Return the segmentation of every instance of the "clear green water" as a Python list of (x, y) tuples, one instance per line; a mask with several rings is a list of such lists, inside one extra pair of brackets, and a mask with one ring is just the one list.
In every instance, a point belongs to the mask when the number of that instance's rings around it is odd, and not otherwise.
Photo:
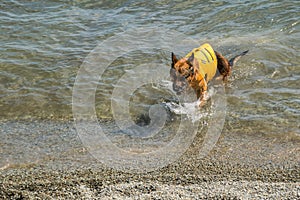
[[(300, 130), (300, 56), (299, 52), (300, 24), (300, 2), (296, 0), (292, 1), (209, 1), (205, 2), (193, 1), (136, 1), (132, 0), (100, 1), (89, 0), (81, 1), (26, 1), (12, 0), (0, 2), (0, 23), (1, 27), (0, 44), (1, 55), (0, 60), (0, 121), (43, 119), (51, 119), (55, 120), (72, 118), (72, 90), (78, 70), (86, 56), (99, 44), (112, 36), (133, 28), (137, 28), (145, 26), (178, 31), (192, 38), (200, 43), (207, 42), (213, 44), (214, 48), (229, 57), (242, 51), (249, 49), (249, 54), (241, 59), (235, 68), (229, 83), (226, 87), (227, 101), (227, 114), (225, 126), (235, 132), (244, 132), (274, 134), (292, 134), (299, 138)], [(146, 49), (148, 50), (134, 52), (130, 55), (124, 55), (115, 61), (111, 69), (105, 72), (96, 92), (96, 112), (99, 119), (112, 119), (110, 104), (110, 98), (114, 85), (128, 68), (151, 61), (155, 59), (166, 66), (170, 65), (170, 52), (166, 52), (159, 49)], [(161, 102), (163, 98), (172, 99), (171, 92), (161, 91), (157, 96), (152, 94), (150, 89), (145, 86), (140, 89), (132, 99), (132, 117), (144, 112), (153, 102)], [(180, 54), (184, 55), (187, 51), (173, 49)]]

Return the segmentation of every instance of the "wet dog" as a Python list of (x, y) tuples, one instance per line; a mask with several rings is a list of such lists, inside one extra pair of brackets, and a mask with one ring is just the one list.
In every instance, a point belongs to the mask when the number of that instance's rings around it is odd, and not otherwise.
[(231, 70), (234, 65), (241, 56), (245, 55), (249, 51), (246, 51), (232, 58), (228, 61), (222, 54), (215, 51), (213, 49), (207, 42), (199, 47), (194, 49), (183, 58), (178, 59), (172, 51), (172, 62), (170, 72), (171, 79), (173, 83), (173, 90), (178, 94), (184, 91), (188, 86), (194, 89), (198, 100), (200, 98), (200, 106), (204, 105), (208, 98), (207, 89), (208, 91), (208, 82), (215, 78), (225, 81), (231, 73)]

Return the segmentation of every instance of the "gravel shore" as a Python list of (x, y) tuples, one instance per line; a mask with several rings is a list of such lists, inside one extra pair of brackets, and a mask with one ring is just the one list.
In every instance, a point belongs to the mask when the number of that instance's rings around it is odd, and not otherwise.
[(33, 168), (28, 170), (20, 169), (9, 170), (1, 174), (0, 195), (1, 199), (50, 199), (54, 198), (63, 199), (205, 199), (209, 198), (218, 199), (300, 199), (299, 169), (280, 171), (273, 171), (274, 169), (263, 171), (259, 169), (236, 169), (228, 167), (226, 170), (216, 164), (202, 174), (198, 174), (191, 173), (183, 174), (183, 172), (178, 173), (175, 171), (185, 171), (185, 169), (179, 170), (167, 168), (159, 172), (137, 175), (101, 169), (89, 169), (73, 171), (59, 171), (53, 172)]
[[(56, 156), (50, 156), (42, 161), (11, 165), (9, 164), (0, 166), (0, 199), (300, 199), (300, 159), (299, 146), (300, 142), (298, 137), (285, 135), (276, 137), (265, 135), (230, 132), (225, 130), (214, 149), (204, 158), (197, 158), (197, 151), (202, 139), (196, 139), (185, 154), (177, 161), (161, 169), (152, 172), (142, 173), (132, 173), (117, 171), (101, 164), (92, 158), (86, 151), (82, 151), (82, 147), (79, 140), (64, 148), (68, 150)], [(71, 124), (62, 123), (53, 125), (62, 134), (70, 133), (75, 130)], [(4, 147), (2, 153), (8, 153)]]

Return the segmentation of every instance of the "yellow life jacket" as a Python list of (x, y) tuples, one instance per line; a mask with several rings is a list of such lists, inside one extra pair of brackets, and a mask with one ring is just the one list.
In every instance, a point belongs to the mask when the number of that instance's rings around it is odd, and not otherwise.
[(208, 81), (212, 79), (215, 76), (217, 68), (217, 59), (214, 51), (210, 44), (206, 43), (199, 47), (194, 49), (189, 53), (185, 56), (185, 58), (189, 58), (194, 52), (194, 60), (195, 58), (199, 65), (199, 72), (202, 76), (204, 79), (206, 75), (206, 81)]

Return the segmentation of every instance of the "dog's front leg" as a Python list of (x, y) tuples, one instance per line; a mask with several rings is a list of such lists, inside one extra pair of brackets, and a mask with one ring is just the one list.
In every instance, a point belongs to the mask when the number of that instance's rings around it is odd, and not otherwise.
[(207, 91), (208, 89), (208, 85), (205, 79), (204, 78), (200, 81), (199, 86), (202, 90), (201, 91), (200, 98), (200, 102), (199, 106), (201, 107), (205, 105), (206, 102), (209, 98)]

